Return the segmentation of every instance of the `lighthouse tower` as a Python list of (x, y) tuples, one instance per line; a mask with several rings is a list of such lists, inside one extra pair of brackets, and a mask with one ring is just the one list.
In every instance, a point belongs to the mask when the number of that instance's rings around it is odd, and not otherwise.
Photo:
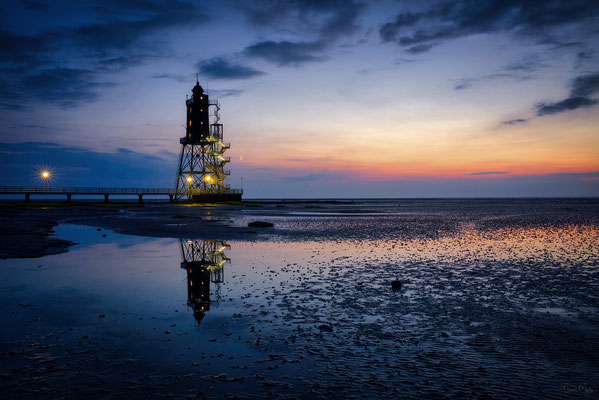
[[(230, 175), (230, 171), (224, 168), (231, 159), (223, 154), (230, 148), (230, 143), (223, 142), (223, 126), (220, 122), (220, 106), (218, 101), (210, 101), (209, 97), (197, 80), (192, 90), (192, 96), (186, 100), (186, 134), (179, 140), (182, 146), (176, 182), (177, 200), (210, 201), (241, 200), (241, 191), (232, 189), (224, 180)], [(215, 111), (211, 117), (209, 112), (211, 108)]]
[(199, 323), (203, 319), (205, 314), (210, 308), (210, 288), (211, 284), (219, 285), (224, 282), (224, 263), (230, 263), (230, 259), (223, 253), (231, 246), (222, 241), (208, 240), (186, 240), (180, 239), (181, 248), (183, 259), (180, 267), (187, 271), (188, 305), (193, 308), (195, 317)]

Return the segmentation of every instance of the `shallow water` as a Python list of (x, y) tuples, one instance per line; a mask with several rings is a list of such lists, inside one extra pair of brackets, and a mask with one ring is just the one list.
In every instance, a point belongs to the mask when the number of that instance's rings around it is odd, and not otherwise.
[[(441, 397), (548, 398), (597, 397), (599, 370), (599, 228), (596, 203), (585, 201), (505, 201), (402, 201), (400, 213), (395, 201), (323, 206), (318, 210), (267, 208), (251, 210), (233, 222), (240, 224), (259, 217), (287, 229), (305, 233), (291, 239), (275, 234), (270, 240), (229, 242), (131, 237), (83, 226), (60, 225), (56, 236), (80, 243), (67, 253), (35, 259), (0, 261), (0, 284), (2, 397), (60, 397), (64, 396), (119, 397), (145, 395), (271, 397)], [(402, 280), (402, 288), (396, 292), (389, 286), (392, 279)], [(341, 216), (320, 216), (316, 213), (345, 213)]]

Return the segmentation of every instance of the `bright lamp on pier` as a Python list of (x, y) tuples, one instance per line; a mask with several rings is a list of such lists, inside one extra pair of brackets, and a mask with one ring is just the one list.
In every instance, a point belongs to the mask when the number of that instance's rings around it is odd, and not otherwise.
[(190, 176), (189, 175), (186, 179), (187, 182), (190, 183), (192, 182), (193, 178)]
[(206, 175), (204, 178), (204, 180), (208, 182), (211, 181), (212, 177), (210, 175)]
[(49, 171), (44, 170), (44, 171), (41, 172), (41, 177), (46, 180), (47, 179), (51, 176), (50, 175)]

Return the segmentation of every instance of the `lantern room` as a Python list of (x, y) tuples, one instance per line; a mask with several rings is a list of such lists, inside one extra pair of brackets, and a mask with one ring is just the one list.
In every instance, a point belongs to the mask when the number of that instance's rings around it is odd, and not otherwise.
[(192, 97), (186, 101), (187, 114), (186, 123), (186, 135), (185, 142), (196, 144), (207, 142), (207, 138), (209, 135), (209, 100), (208, 95), (204, 93), (204, 91), (198, 81), (192, 90)]

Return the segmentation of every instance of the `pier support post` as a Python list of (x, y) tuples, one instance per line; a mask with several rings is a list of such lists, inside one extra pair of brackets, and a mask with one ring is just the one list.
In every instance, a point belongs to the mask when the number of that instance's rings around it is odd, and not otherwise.
[(25, 193), (25, 202), (30, 202), (30, 195), (29, 193)]
[(139, 194), (138, 197), (138, 201), (140, 204), (144, 201), (142, 201), (142, 196), (144, 195)]
[(172, 203), (174, 202), (174, 197), (173, 195), (169, 195), (169, 202)]
[(66, 195), (67, 197), (67, 202), (70, 203), (72, 198), (72, 194), (68, 194)]
[(104, 202), (107, 203), (108, 203), (109, 196), (108, 194), (104, 194)]

